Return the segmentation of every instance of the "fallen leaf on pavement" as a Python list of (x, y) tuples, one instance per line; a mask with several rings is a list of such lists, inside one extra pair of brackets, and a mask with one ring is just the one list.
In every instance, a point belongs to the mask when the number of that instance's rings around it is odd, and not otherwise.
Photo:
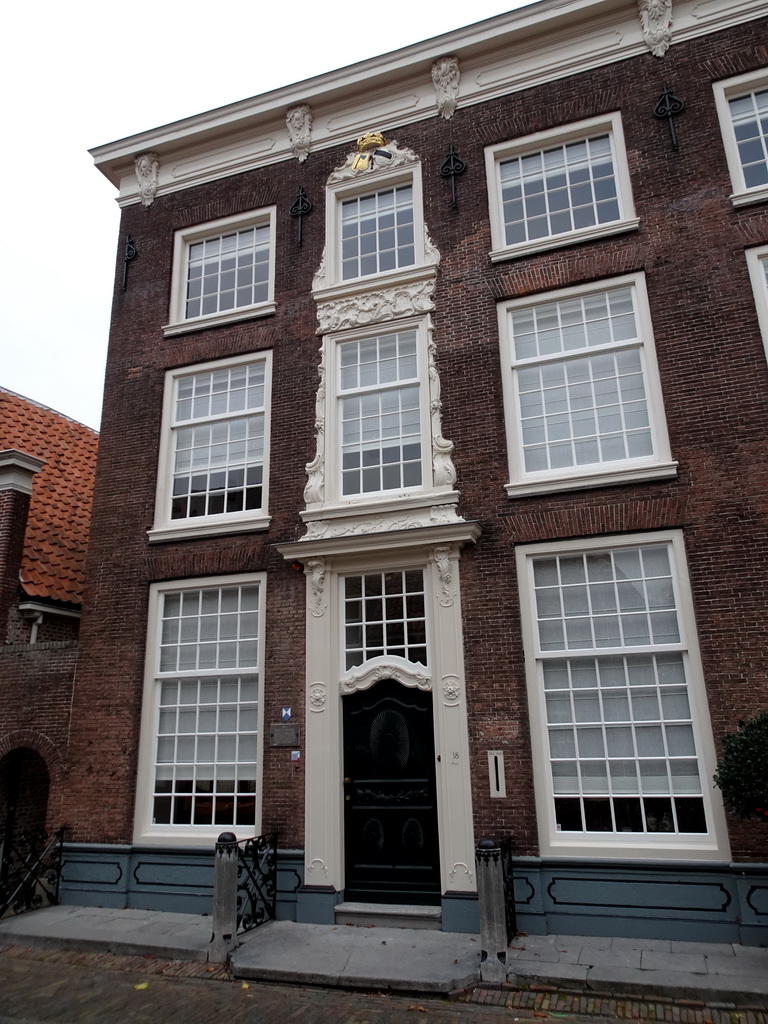
[(150, 983), (146, 982), (142, 982), (134, 985), (134, 989), (137, 990), (144, 990), (148, 988)]

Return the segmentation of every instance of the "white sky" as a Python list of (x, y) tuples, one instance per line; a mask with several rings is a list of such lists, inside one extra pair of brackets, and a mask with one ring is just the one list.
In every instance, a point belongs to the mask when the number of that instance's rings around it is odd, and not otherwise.
[(114, 189), (94, 167), (87, 149), (374, 56), (522, 6), (521, 0), (373, 0), (367, 3), (338, 0), (293, 0), (289, 2), (230, 0), (158, 0), (154, 3), (107, 4), (102, 0), (43, 0), (10, 4), (3, 19), (4, 52), (0, 58), (5, 158), (0, 175), (3, 208), (0, 256), (0, 384), (96, 428), (99, 424), (119, 219)]

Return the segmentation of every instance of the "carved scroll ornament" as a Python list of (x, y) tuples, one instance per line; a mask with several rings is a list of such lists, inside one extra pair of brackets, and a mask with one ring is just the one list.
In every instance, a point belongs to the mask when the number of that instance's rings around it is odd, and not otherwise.
[(652, 54), (657, 57), (661, 57), (665, 54), (671, 42), (672, 8), (672, 0), (638, 0), (638, 7), (643, 36)]
[(286, 114), (286, 123), (289, 139), (289, 144), (292, 152), (299, 162), (303, 162), (307, 159), (310, 150), (313, 119), (311, 108), (306, 104), (300, 104), (288, 110)]
[(459, 63), (457, 56), (444, 56), (436, 61), (432, 66), (431, 73), (436, 95), (438, 113), (447, 120), (451, 118), (457, 109), (458, 101), (458, 92), (460, 77)]
[(154, 201), (159, 184), (160, 161), (157, 152), (146, 152), (137, 156), (135, 160), (135, 169), (142, 205), (149, 207)]

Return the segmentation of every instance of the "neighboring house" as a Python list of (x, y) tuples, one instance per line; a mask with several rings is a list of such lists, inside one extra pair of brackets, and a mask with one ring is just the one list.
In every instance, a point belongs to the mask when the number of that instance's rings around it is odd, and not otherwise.
[(0, 657), (0, 832), (41, 831), (61, 826), (61, 800), (66, 771), (66, 747), (76, 661), (98, 437), (97, 432), (25, 397), (0, 388)]
[(436, 906), (444, 930), (477, 929), (475, 842), (512, 835), (518, 922), (523, 930), (765, 941), (768, 908), (763, 829), (728, 819), (712, 780), (720, 736), (767, 704), (768, 378), (768, 33), (762, 1), (569, 0), (533, 5), (363, 63), (95, 149), (96, 166), (119, 188), (122, 223), (89, 565), (89, 594), (74, 701), (64, 817), (74, 828), (65, 874), (67, 900), (145, 907), (208, 910), (215, 836), (280, 832), (280, 914), (311, 922), (345, 920), (344, 902)]

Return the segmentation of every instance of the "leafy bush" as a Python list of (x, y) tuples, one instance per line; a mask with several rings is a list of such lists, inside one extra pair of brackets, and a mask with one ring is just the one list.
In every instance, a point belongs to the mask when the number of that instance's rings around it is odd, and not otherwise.
[(738, 731), (723, 736), (723, 751), (718, 763), (714, 779), (715, 784), (721, 789), (725, 805), (730, 812), (742, 819), (748, 819), (755, 815), (768, 823), (768, 710), (745, 722), (740, 723)]

